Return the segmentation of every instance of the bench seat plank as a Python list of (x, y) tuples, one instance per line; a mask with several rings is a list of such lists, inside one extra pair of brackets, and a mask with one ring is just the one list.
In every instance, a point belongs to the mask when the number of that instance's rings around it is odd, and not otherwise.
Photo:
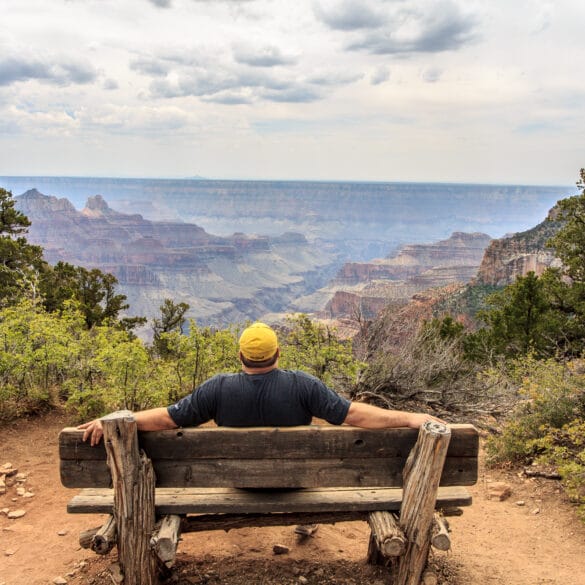
[[(245, 514), (327, 512), (365, 512), (383, 510), (399, 510), (402, 499), (402, 490), (395, 488), (369, 489), (365, 488), (360, 489), (340, 488), (333, 489), (269, 490), (245, 490), (226, 488), (191, 488), (185, 489), (157, 488), (155, 495), (155, 507), (158, 515), (177, 514)], [(67, 509), (68, 513), (113, 513), (113, 489), (84, 489), (68, 503)], [(436, 508), (470, 506), (473, 500), (465, 487), (439, 487)]]

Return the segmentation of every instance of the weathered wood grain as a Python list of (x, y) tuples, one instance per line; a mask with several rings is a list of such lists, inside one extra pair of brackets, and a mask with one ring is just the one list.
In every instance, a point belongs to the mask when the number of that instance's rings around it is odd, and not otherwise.
[(144, 453), (139, 452), (135, 419), (126, 410), (106, 416), (102, 419), (105, 444), (114, 487), (114, 501), (113, 512), (118, 538), (118, 556), (125, 585), (157, 585), (156, 560), (150, 549), (150, 536), (153, 532), (155, 519), (154, 500), (155, 483), (152, 465)]
[[(371, 430), (345, 426), (324, 426), (315, 425), (284, 428), (193, 428), (139, 433), (139, 445), (152, 460), (248, 459), (365, 458), (406, 458), (417, 440), (417, 429), (381, 429)], [(73, 428), (66, 428), (59, 434), (59, 450), (61, 460), (105, 460), (106, 456), (103, 444), (93, 447), (82, 441), (83, 431)], [(446, 457), (477, 458), (479, 447), (478, 431), (471, 425), (449, 425), (453, 437)]]
[(430, 547), (431, 531), (440, 477), (451, 436), (450, 431), (445, 425), (433, 422), (426, 422), (419, 430), (419, 438), (410, 455), (404, 470), (404, 491), (400, 519), (400, 524), (408, 540), (407, 549), (404, 555), (399, 558), (393, 582), (397, 585), (419, 585), (427, 560)]
[(406, 538), (400, 526), (398, 521), (392, 513), (388, 511), (373, 511), (368, 516), (368, 520), (377, 548), (384, 557), (396, 557), (401, 556), (405, 552), (407, 544)]
[[(407, 458), (365, 459), (333, 459), (269, 459), (265, 460), (247, 459), (209, 459), (176, 461), (164, 460), (152, 461), (157, 481), (157, 487), (216, 487), (265, 488), (342, 487), (402, 487), (402, 473)], [(60, 462), (61, 482), (68, 488), (107, 487), (111, 485), (110, 473), (105, 461), (82, 461), (64, 460)], [(474, 485), (477, 480), (477, 459), (452, 457), (446, 460), (441, 479), (441, 485)]]
[[(390, 488), (376, 489), (340, 489), (264, 490), (244, 490), (225, 488), (208, 489), (202, 488), (187, 488), (183, 489), (157, 488), (155, 495), (155, 508), (158, 515), (175, 514), (226, 514), (235, 513), (246, 514), (334, 512), (345, 511), (354, 512), (367, 512), (379, 510), (399, 510), (402, 502), (402, 490)], [(113, 491), (108, 489), (84, 489), (68, 503), (67, 509), (68, 513), (111, 513), (113, 505)], [(472, 498), (465, 487), (445, 487), (438, 490), (436, 508), (472, 505)]]

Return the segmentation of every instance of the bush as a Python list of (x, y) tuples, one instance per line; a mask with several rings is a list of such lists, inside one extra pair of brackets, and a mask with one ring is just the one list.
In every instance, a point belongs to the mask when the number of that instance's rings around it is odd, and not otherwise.
[(544, 448), (544, 453), (538, 458), (538, 462), (551, 465), (557, 468), (560, 475), (567, 494), (572, 501), (578, 504), (581, 516), (585, 522), (585, 420), (575, 420), (558, 429), (550, 428), (544, 437), (536, 442), (540, 448)]
[(585, 520), (585, 421), (585, 375), (582, 360), (577, 360), (564, 364), (551, 360), (541, 361), (529, 356), (516, 362), (513, 375), (520, 382), (519, 395), (521, 399), (504, 424), (501, 434), (491, 437), (486, 444), (489, 464), (511, 463), (516, 464), (544, 463), (555, 466), (560, 474), (567, 493), (572, 500), (579, 503)]

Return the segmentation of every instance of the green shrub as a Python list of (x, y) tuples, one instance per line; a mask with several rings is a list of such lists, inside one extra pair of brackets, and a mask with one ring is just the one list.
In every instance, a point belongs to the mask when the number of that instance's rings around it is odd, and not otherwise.
[(486, 444), (489, 461), (494, 463), (511, 462), (515, 463), (530, 462), (547, 448), (542, 441), (550, 429), (560, 429), (585, 414), (585, 376), (580, 371), (580, 363), (574, 362), (563, 364), (550, 359), (542, 361), (529, 356), (515, 361), (512, 377), (519, 382), (519, 395), (520, 401), (507, 418), (501, 434), (491, 437)]
[(564, 364), (552, 360), (540, 361), (530, 356), (516, 362), (513, 374), (520, 382), (519, 393), (521, 400), (508, 417), (500, 434), (490, 438), (487, 442), (488, 463), (495, 464), (507, 463), (526, 464), (534, 462), (554, 466), (558, 471), (567, 494), (571, 500), (579, 504), (581, 513), (585, 521), (585, 378), (583, 360), (577, 360)]

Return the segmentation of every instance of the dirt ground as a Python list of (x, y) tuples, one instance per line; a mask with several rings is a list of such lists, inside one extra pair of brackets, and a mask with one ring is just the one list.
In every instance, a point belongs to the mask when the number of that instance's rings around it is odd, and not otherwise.
[[(578, 521), (574, 508), (564, 499), (558, 481), (523, 477), (519, 472), (487, 471), (482, 467), (478, 484), (472, 488), (474, 503), (462, 516), (450, 518), (452, 549), (449, 553), (436, 553), (433, 561), (442, 585), (585, 585), (585, 526)], [(53, 414), (0, 427), (0, 466), (9, 462), (27, 477), (23, 486), (33, 497), (17, 496), (16, 486), (8, 487), (6, 495), (0, 495), (0, 510), (24, 510), (26, 515), (10, 520), (5, 513), (0, 513), (0, 585), (48, 585), (55, 583), (106, 585), (113, 583), (109, 568), (115, 560), (115, 553), (103, 558), (78, 546), (79, 531), (99, 525), (102, 517), (66, 514), (66, 504), (74, 492), (61, 486), (58, 471), (57, 434), (68, 421), (61, 415)], [(365, 521), (320, 526), (314, 536), (300, 543), (291, 528), (240, 529), (235, 531), (186, 534), (180, 544), (177, 564), (171, 582), (181, 585), (210, 584), (242, 585), (331, 584), (361, 584), (384, 585), (387, 581), (385, 570), (365, 564), (369, 531)], [(488, 498), (488, 489), (493, 481), (504, 481), (512, 488), (512, 494), (505, 502)], [(283, 544), (291, 548), (289, 554), (274, 556), (273, 544)]]

